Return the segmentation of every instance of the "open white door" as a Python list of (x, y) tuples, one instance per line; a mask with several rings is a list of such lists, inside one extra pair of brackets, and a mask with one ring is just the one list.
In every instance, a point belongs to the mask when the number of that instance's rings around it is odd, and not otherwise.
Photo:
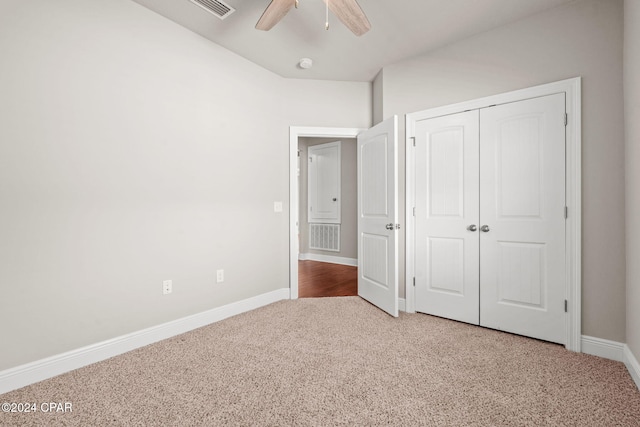
[(398, 212), (397, 179), (397, 115), (367, 130), (357, 136), (358, 150), (357, 161), (358, 179), (358, 295), (393, 316), (398, 317), (398, 241), (397, 237), (399, 226), (397, 222)]

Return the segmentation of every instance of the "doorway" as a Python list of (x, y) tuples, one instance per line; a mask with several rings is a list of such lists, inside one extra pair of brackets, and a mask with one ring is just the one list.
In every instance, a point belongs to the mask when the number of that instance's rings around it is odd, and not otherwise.
[(299, 137), (298, 142), (298, 198), (299, 202), (298, 215), (298, 270), (299, 298), (346, 296), (357, 296), (357, 169), (356, 149), (357, 142), (355, 138), (337, 138)]
[(368, 129), (346, 128), (306, 128), (290, 127), (290, 299), (299, 298), (298, 279), (298, 261), (299, 247), (298, 230), (299, 226), (298, 139), (302, 137), (330, 137), (357, 138), (357, 195), (358, 295), (394, 317), (398, 317), (398, 232), (400, 228), (398, 221), (398, 164), (397, 160), (398, 122), (397, 116), (393, 116)]
[(290, 283), (290, 299), (297, 299), (299, 296), (299, 265), (300, 243), (299, 239), (300, 217), (300, 197), (298, 171), (298, 158), (299, 142), (300, 138), (330, 138), (334, 140), (338, 139), (347, 138), (353, 139), (365, 129), (357, 128), (335, 128), (313, 127), (291, 127), (290, 130), (290, 275), (289, 279)]

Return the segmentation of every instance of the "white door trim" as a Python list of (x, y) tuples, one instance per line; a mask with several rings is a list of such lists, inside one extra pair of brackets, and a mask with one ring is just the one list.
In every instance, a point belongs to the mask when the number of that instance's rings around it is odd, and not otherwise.
[(568, 304), (568, 313), (566, 317), (566, 334), (565, 347), (570, 350), (580, 352), (581, 348), (581, 77), (565, 80), (464, 102), (413, 113), (406, 114), (406, 177), (406, 238), (405, 242), (406, 300), (406, 312), (415, 313), (415, 294), (413, 285), (415, 244), (414, 239), (415, 227), (413, 213), (415, 202), (415, 181), (413, 139), (415, 132), (415, 125), (417, 121), (470, 110), (564, 92), (566, 96), (566, 111), (569, 119), (566, 128), (566, 201), (568, 208), (568, 217), (566, 223), (566, 259), (567, 271), (565, 279), (565, 293)]
[(298, 147), (298, 138), (302, 137), (339, 138), (356, 138), (358, 134), (367, 129), (355, 128), (311, 127), (296, 127), (292, 126), (289, 131), (290, 137), (290, 178), (289, 218), (290, 226), (290, 242), (289, 246), (290, 258), (290, 271), (289, 275), (290, 285), (290, 299), (298, 299), (298, 254), (299, 250), (298, 243), (296, 222), (298, 218), (299, 206), (299, 195), (297, 171)]

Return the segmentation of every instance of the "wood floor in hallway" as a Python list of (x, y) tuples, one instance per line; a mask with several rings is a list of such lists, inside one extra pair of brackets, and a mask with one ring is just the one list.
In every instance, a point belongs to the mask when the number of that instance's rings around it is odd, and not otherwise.
[(304, 261), (298, 261), (299, 282), (298, 286), (299, 298), (323, 297), (342, 296), (357, 296), (357, 267), (337, 264), (306, 260)]

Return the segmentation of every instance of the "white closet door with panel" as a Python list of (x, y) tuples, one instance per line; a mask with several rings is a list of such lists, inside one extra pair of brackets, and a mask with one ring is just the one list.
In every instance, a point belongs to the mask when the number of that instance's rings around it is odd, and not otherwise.
[(565, 258), (565, 94), (557, 94), (480, 110), (480, 168), (481, 274), (480, 325), (559, 343), (564, 342)]
[(415, 239), (416, 310), (427, 313), (558, 343), (565, 341), (565, 263), (565, 94), (561, 93), (419, 121), (415, 128), (415, 198), (416, 202)]
[(416, 310), (435, 315), (475, 324), (479, 323), (479, 246), (478, 239), (479, 193), (478, 176), (479, 136), (478, 111), (474, 110), (418, 122), (415, 129), (415, 162), (415, 201), (416, 205), (415, 275)]

